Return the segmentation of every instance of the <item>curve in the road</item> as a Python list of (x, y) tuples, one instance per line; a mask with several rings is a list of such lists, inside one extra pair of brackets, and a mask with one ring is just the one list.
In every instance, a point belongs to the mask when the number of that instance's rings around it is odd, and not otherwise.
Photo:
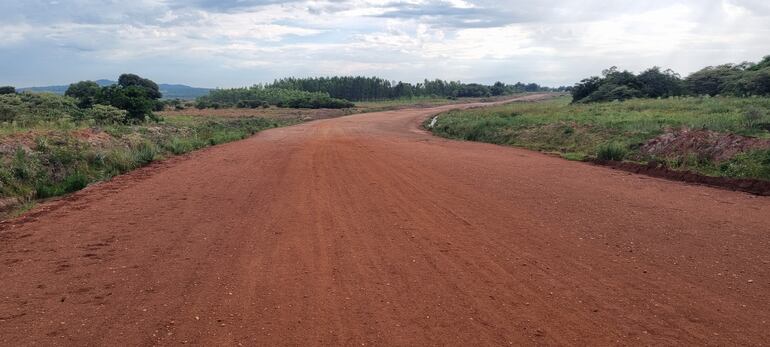
[(174, 345), (184, 343), (208, 345), (524, 345), (536, 344), (579, 345), (639, 344), (760, 345), (770, 342), (770, 199), (639, 176), (518, 149), (434, 138), (418, 129), (420, 120), (448, 107), (348, 116), (266, 131), (246, 140), (219, 146), (152, 166), (87, 189), (66, 200), (42, 205), (38, 210), (4, 227), (0, 239), (0, 345)]

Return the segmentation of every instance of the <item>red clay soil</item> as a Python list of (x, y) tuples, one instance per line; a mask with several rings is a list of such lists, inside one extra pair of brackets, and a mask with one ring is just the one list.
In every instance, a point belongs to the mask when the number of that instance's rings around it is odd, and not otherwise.
[(762, 139), (743, 136), (732, 133), (723, 133), (707, 130), (698, 130), (685, 129), (667, 132), (645, 143), (640, 150), (644, 154), (651, 156), (674, 158), (681, 158), (690, 155), (719, 162), (728, 160), (740, 153), (755, 150), (764, 150), (770, 148), (770, 139)]
[(685, 182), (705, 185), (738, 191), (741, 191), (764, 196), (770, 196), (770, 181), (754, 179), (748, 179), (710, 176), (703, 175), (692, 171), (671, 169), (659, 163), (651, 162), (645, 164), (621, 161), (612, 161), (594, 160), (593, 163), (600, 165), (608, 166), (619, 170), (656, 177)]
[(448, 107), (375, 113), (319, 121), (262, 132), (246, 140), (212, 148), (145, 168), (61, 200), (49, 203), (4, 226), (0, 238), (0, 345), (273, 345), (768, 345), (770, 339), (770, 198), (657, 179), (519, 149), (436, 138), (417, 129), (421, 119)]

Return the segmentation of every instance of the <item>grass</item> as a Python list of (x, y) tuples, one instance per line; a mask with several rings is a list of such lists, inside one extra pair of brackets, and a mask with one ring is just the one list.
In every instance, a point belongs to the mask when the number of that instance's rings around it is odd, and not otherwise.
[(536, 103), (516, 103), (487, 108), (452, 111), (440, 115), (437, 124), (431, 130), (434, 134), (449, 138), (509, 145), (547, 152), (557, 152), (574, 161), (595, 158), (606, 160), (629, 160), (644, 162), (653, 160), (665, 163), (674, 168), (690, 170), (713, 176), (752, 178), (770, 180), (770, 152), (763, 150), (741, 153), (727, 160), (717, 161), (688, 153), (675, 153), (664, 158), (651, 157), (640, 152), (642, 145), (662, 134), (680, 129), (701, 129), (756, 138), (770, 138), (770, 98), (704, 98), (636, 99), (623, 102), (584, 104), (571, 104), (568, 96)]
[(597, 149), (597, 157), (599, 160), (610, 161), (620, 161), (624, 160), (627, 154), (627, 149), (622, 145), (614, 142), (610, 142), (605, 144), (599, 145)]
[(66, 194), (85, 188), (89, 184), (110, 178), (148, 164), (159, 159), (181, 154), (205, 147), (242, 139), (264, 129), (300, 123), (298, 119), (270, 119), (255, 117), (236, 118), (168, 116), (161, 123), (147, 123), (139, 125), (113, 125), (97, 128), (90, 124), (73, 122), (40, 123), (30, 127), (20, 127), (14, 124), (0, 124), (0, 197), (0, 201), (15, 201), (14, 208), (0, 211), (0, 217), (17, 215), (16, 211), (33, 205), (35, 201)]

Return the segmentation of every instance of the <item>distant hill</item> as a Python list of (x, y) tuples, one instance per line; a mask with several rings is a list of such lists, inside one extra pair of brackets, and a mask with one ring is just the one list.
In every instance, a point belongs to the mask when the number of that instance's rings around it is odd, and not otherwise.
[[(186, 85), (176, 84), (159, 84), (159, 87), (164, 99), (194, 99), (200, 96), (207, 95), (211, 89), (209, 88), (203, 88), (191, 87)], [(53, 93), (63, 95), (69, 86), (70, 85), (57, 85), (53, 86), (32, 87), (22, 88), (18, 88), (19, 91), (41, 92)], [(109, 86), (118, 82), (105, 79), (94, 81), (101, 86)]]
[(208, 95), (211, 88), (203, 88), (191, 87), (186, 85), (176, 84), (159, 84), (159, 87), (164, 99), (194, 99), (200, 96)]

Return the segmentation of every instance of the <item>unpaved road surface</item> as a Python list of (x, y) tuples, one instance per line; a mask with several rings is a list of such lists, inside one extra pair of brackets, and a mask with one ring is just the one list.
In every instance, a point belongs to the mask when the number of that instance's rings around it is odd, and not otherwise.
[(638, 176), (519, 149), (435, 138), (417, 129), (421, 119), (444, 108), (396, 111), (331, 119), (262, 132), (253, 137), (164, 162), (89, 188), (65, 200), (45, 204), (21, 219), (4, 225), (0, 238), (0, 345), (239, 345), (675, 345), (769, 345), (770, 336), (770, 202), (768, 198)]

